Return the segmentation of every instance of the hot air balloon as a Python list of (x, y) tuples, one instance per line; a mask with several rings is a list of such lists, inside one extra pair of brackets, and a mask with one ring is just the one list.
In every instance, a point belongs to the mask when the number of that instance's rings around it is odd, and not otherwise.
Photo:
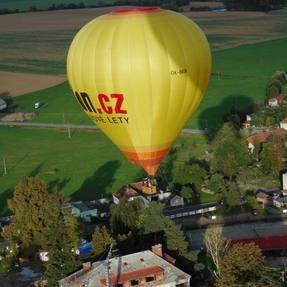
[(143, 7), (117, 10), (96, 18), (87, 24), (76, 34), (69, 48), (67, 59), (67, 70), (68, 80), (75, 96), (85, 112), (93, 121), (111, 140), (131, 162), (143, 168), (151, 176), (155, 175), (161, 161), (193, 112), (196, 110), (204, 95), (209, 79), (211, 67), (211, 58), (209, 45), (204, 34), (196, 24), (181, 14), (175, 12), (154, 7)]

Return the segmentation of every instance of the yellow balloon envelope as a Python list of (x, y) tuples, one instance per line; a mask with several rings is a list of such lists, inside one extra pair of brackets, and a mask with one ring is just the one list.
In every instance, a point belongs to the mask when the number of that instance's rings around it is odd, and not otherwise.
[(191, 115), (197, 108), (202, 99), (209, 79), (211, 66), (211, 59), (209, 46), (205, 36), (198, 26), (186, 17), (178, 13), (153, 7), (118, 10), (99, 17), (90, 22), (79, 31), (73, 40), (69, 49), (67, 61), (67, 68), (68, 80), (77, 99), (86, 113), (101, 129), (125, 155), (129, 160), (145, 169), (149, 175), (154, 175), (161, 161), (168, 151), (170, 146)]

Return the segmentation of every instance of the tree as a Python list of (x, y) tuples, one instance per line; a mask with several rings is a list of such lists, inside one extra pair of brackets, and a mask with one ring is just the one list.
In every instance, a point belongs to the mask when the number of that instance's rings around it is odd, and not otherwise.
[(248, 159), (248, 153), (247, 146), (239, 132), (229, 123), (225, 123), (214, 139), (212, 143), (214, 153), (214, 157), (211, 161), (211, 168), (213, 172), (217, 172), (222, 173), (226, 177), (230, 179), (238, 174), (239, 170), (247, 165)]
[(194, 188), (198, 193), (200, 190), (202, 185), (205, 178), (207, 174), (205, 170), (198, 164), (196, 163), (191, 165), (187, 163), (185, 163), (185, 164), (179, 167), (176, 179), (177, 182), (182, 185), (191, 184), (192, 184)]
[(65, 224), (67, 229), (67, 233), (69, 240), (70, 243), (71, 241), (72, 248), (76, 251), (78, 247), (80, 242), (80, 236), (81, 236), (79, 220), (78, 218), (71, 214), (66, 214), (64, 215), (65, 219)]
[(240, 200), (241, 196), (238, 190), (238, 188), (236, 184), (236, 182), (228, 181), (227, 184), (227, 188), (224, 198), (225, 196), (225, 200), (228, 206), (232, 208), (232, 207), (239, 206), (240, 204)]
[(143, 201), (140, 199), (129, 201), (126, 199), (121, 199), (118, 204), (113, 204), (110, 209), (110, 223), (113, 234), (116, 236), (119, 234), (129, 233), (127, 232), (132, 231), (136, 231), (138, 227), (138, 223), (141, 212), (142, 214), (143, 205)]
[(185, 186), (184, 186), (180, 192), (180, 195), (185, 199), (188, 201), (191, 199), (192, 199), (193, 195), (193, 191), (191, 187)]
[(185, 239), (184, 233), (181, 229), (181, 225), (177, 225), (170, 219), (166, 217), (162, 214), (163, 204), (156, 202), (151, 202), (149, 207), (144, 210), (144, 214), (143, 218), (144, 218), (142, 226), (143, 232), (145, 234), (163, 232), (166, 239), (168, 249), (173, 250), (178, 252), (178, 254), (182, 255), (189, 258), (194, 257), (194, 255), (187, 251), (188, 244)]
[(110, 232), (107, 228), (106, 226), (102, 226), (97, 228), (96, 229), (92, 236), (93, 250), (94, 254), (97, 256), (104, 252), (110, 245), (113, 241), (113, 239)]
[(24, 246), (28, 247), (32, 245), (40, 246), (44, 246), (45, 239), (43, 235), (43, 231), (47, 223), (49, 216), (51, 206), (54, 203), (49, 200), (50, 196), (47, 190), (47, 187), (45, 183), (39, 179), (32, 177), (27, 177), (17, 184), (14, 191), (13, 198), (8, 200), (8, 207), (14, 213), (14, 217), (10, 225), (6, 226), (3, 235), (6, 239), (13, 240), (21, 240)]
[(156, 233), (164, 230), (166, 225), (168, 224), (169, 219), (162, 214), (163, 206), (164, 205), (160, 203), (154, 201), (150, 203), (148, 208), (144, 210), (143, 217), (142, 225), (143, 233), (145, 234)]
[(260, 272), (264, 265), (264, 258), (261, 251), (258, 246), (253, 243), (244, 244), (238, 243), (233, 245), (227, 250), (219, 263), (220, 269), (219, 277), (216, 280), (216, 287), (224, 287), (228, 286), (232, 287), (257, 286), (255, 287), (270, 286), (272, 285), (262, 285), (262, 283), (258, 284), (260, 276)]
[(64, 215), (63, 207), (66, 203), (66, 199), (63, 195), (58, 192), (54, 192), (49, 199), (54, 203), (50, 208), (49, 218), (43, 232), (45, 237), (45, 243), (44, 248), (48, 253), (49, 260), (46, 266), (45, 276), (48, 282), (48, 287), (54, 287), (58, 286), (58, 281), (77, 269), (79, 266), (79, 262), (75, 256), (73, 252), (74, 244), (74, 238), (70, 236), (69, 232), (69, 228), (66, 224), (65, 213)]
[(207, 173), (199, 164), (195, 163), (190, 166), (190, 171), (189, 169), (191, 183), (192, 183), (194, 187), (197, 192), (200, 192), (203, 182), (207, 175)]
[(225, 186), (225, 182), (224, 177), (220, 174), (216, 173), (211, 176), (208, 186), (211, 191), (218, 194), (223, 194), (226, 190)]
[(176, 224), (172, 221), (170, 220), (168, 224), (165, 226), (164, 231), (167, 242), (167, 249), (177, 251), (179, 255), (183, 255), (184, 256), (187, 252), (188, 243), (185, 239), (185, 237), (184, 233), (181, 229), (181, 225)]
[(188, 164), (184, 164), (179, 167), (177, 172), (176, 179), (175, 181), (180, 184), (183, 185), (187, 184), (191, 182), (190, 176), (191, 176), (190, 170), (190, 166)]
[(274, 9), (282, 8), (283, 5), (286, 4), (286, 0), (225, 0), (223, 1), (225, 6), (228, 10), (233, 10), (252, 11), (268, 11)]
[(278, 136), (273, 136), (270, 142), (263, 144), (263, 146), (262, 150), (260, 154), (260, 160), (262, 171), (267, 174), (271, 171), (276, 175), (280, 175), (278, 174), (285, 168), (285, 164), (283, 160), (283, 157), (284, 159), (286, 153), (284, 145), (284, 141)]
[(206, 247), (207, 253), (211, 258), (215, 267), (214, 273), (217, 278), (220, 274), (220, 263), (229, 245), (229, 241), (225, 239), (222, 235), (222, 226), (209, 226), (206, 230), (206, 231), (204, 235), (204, 242)]

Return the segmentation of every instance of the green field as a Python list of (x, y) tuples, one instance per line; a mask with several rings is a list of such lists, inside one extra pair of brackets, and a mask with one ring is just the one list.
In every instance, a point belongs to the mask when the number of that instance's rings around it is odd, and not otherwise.
[(113, 0), (0, 0), (0, 10), (3, 9), (14, 10), (18, 9), (20, 11), (29, 11), (31, 6), (32, 7), (36, 7), (38, 9), (46, 9), (50, 7), (54, 4), (57, 5), (62, 4), (66, 4), (66, 5), (71, 3), (78, 4), (82, 2), (83, 3), (87, 6), (90, 5), (97, 5), (101, 3), (105, 5), (111, 5), (115, 2), (117, 1)]
[(188, 127), (196, 127), (201, 129), (217, 125), (222, 122), (222, 116), (233, 107), (240, 108), (257, 103), (263, 103), (265, 96), (265, 92), (267, 81), (276, 70), (287, 70), (287, 59), (286, 55), (287, 47), (287, 38), (249, 45), (240, 46), (235, 48), (213, 52), (213, 74), (205, 97), (197, 112), (193, 115), (192, 120), (188, 123)]
[[(65, 194), (70, 196), (74, 200), (89, 200), (102, 197), (112, 192), (117, 190), (122, 186), (134, 180), (140, 179), (144, 176), (144, 172), (137, 167), (129, 163), (113, 144), (99, 131), (72, 131), (72, 137), (69, 139), (66, 131), (33, 129), (12, 127), (0, 127), (0, 183), (0, 216), (6, 213), (6, 199), (11, 197), (12, 192), (15, 185), (20, 179), (26, 176), (37, 176), (47, 182), (50, 188), (57, 186)], [(176, 144), (183, 144), (186, 146), (192, 147), (192, 151), (183, 148), (173, 165), (179, 164), (185, 161), (191, 157), (195, 157), (204, 153), (208, 146), (204, 137), (192, 136), (181, 136), (178, 140)], [(5, 158), (8, 174), (3, 176), (4, 170), (3, 158)]]
[[(198, 110), (192, 117), (186, 127), (204, 129), (204, 128), (218, 125), (222, 123), (222, 118), (225, 113), (229, 111), (231, 107), (245, 107), (254, 103), (261, 103), (264, 101), (266, 84), (270, 76), (277, 70), (286, 70), (287, 66), (287, 38), (250, 45), (246, 45), (230, 49), (213, 52), (213, 72), (206, 95)], [(43, 122), (58, 123), (68, 122), (78, 124), (86, 124), (91, 123), (83, 113), (72, 95), (67, 83), (42, 91), (39, 91), (18, 97), (14, 98), (12, 103), (18, 110), (29, 111), (33, 111), (33, 103), (40, 101), (45, 104), (42, 108), (38, 110), (39, 114), (34, 120)]]

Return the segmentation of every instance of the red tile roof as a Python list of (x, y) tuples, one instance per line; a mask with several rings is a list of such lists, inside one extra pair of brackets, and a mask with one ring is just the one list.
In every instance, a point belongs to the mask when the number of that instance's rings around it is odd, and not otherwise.
[[(114, 273), (110, 274), (110, 282), (113, 287), (116, 283), (121, 283), (135, 279), (143, 278), (147, 276), (163, 273), (164, 269), (159, 266), (150, 266), (152, 267), (148, 267), (141, 269), (137, 270), (123, 273), (118, 276), (117, 277)], [(100, 280), (103, 285), (106, 286), (106, 278), (103, 278)]]
[(254, 242), (261, 250), (265, 251), (283, 249), (287, 249), (287, 236), (271, 236), (269, 237), (264, 237), (249, 239), (232, 240), (232, 244), (239, 243), (247, 243)]
[(272, 136), (277, 136), (282, 138), (286, 136), (287, 132), (285, 129), (280, 128), (276, 128), (269, 131), (258, 132), (258, 133), (251, 135), (246, 138), (247, 142), (260, 144), (261, 143), (267, 142)]

